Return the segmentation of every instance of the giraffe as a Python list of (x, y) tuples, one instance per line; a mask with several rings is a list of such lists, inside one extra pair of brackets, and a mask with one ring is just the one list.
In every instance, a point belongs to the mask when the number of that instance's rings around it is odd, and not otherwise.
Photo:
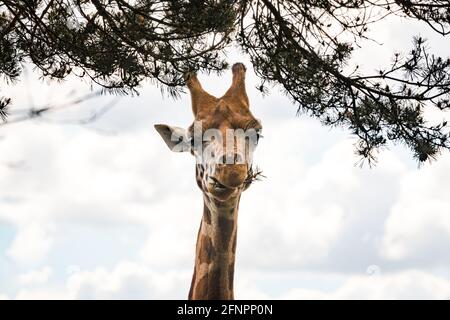
[[(237, 63), (232, 66), (232, 85), (221, 98), (216, 98), (205, 91), (194, 73), (186, 73), (185, 80), (190, 93), (194, 122), (187, 130), (158, 123), (155, 128), (172, 151), (182, 152), (188, 151), (196, 157), (196, 181), (203, 194), (203, 213), (197, 238), (195, 264), (192, 280), (188, 297), (189, 300), (234, 300), (233, 280), (234, 276), (238, 211), (241, 193), (248, 188), (257, 175), (252, 167), (253, 152), (259, 140), (262, 124), (251, 114), (245, 86), (245, 77), (246, 69), (243, 63)], [(236, 131), (245, 133), (231, 136), (228, 133)], [(211, 129), (215, 134), (207, 137)], [(220, 139), (226, 135), (226, 139)]]

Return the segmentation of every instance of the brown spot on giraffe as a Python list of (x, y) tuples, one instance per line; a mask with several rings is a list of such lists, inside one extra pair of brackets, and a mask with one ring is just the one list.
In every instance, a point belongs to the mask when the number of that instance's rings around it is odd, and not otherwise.
[(231, 219), (226, 217), (220, 216), (219, 215), (218, 221), (218, 225), (220, 241), (222, 246), (222, 250), (227, 251), (229, 247), (230, 249), (231, 243), (231, 239), (234, 229), (234, 220)]
[(200, 248), (199, 255), (198, 259), (200, 264), (205, 263), (209, 264), (214, 259), (215, 255), (215, 250), (213, 246), (211, 238), (207, 236), (203, 235), (202, 236), (200, 242)]
[(220, 268), (214, 268), (206, 273), (195, 285), (193, 292), (194, 297), (200, 293), (204, 293), (204, 299), (213, 300), (233, 299), (233, 294), (230, 290), (229, 281), (225, 281), (226, 279), (224, 271)]
[(209, 272), (207, 298), (211, 300), (221, 300), (224, 298), (224, 293), (226, 294), (225, 295), (229, 295), (229, 289), (225, 287), (224, 286), (224, 270), (220, 267), (213, 269)]
[[(238, 147), (240, 138), (236, 136), (232, 140), (224, 139), (204, 139), (205, 132), (212, 128), (226, 138), (228, 131), (237, 129), (245, 131), (252, 130), (258, 132), (262, 129), (261, 123), (255, 118), (250, 110), (249, 100), (246, 92), (245, 81), (246, 67), (241, 63), (235, 63), (232, 68), (232, 82), (230, 87), (222, 97), (218, 98), (205, 91), (194, 73), (188, 73), (185, 77), (186, 83), (190, 93), (194, 122), (186, 129), (164, 125), (155, 125), (156, 129), (172, 151), (184, 152), (189, 151), (197, 159), (196, 176), (197, 185), (203, 193), (204, 209), (200, 228), (197, 240), (195, 266), (189, 295), (189, 299), (234, 299), (233, 287), (238, 208), (241, 194), (250, 184), (252, 157), (252, 152), (243, 152)], [(218, 159), (240, 159), (244, 161), (228, 163), (219, 162)], [(200, 124), (200, 147), (194, 143), (199, 132), (196, 128)], [(205, 157), (201, 151), (211, 147), (211, 156)], [(257, 138), (256, 142), (252, 142), (255, 148), (257, 143)], [(245, 144), (250, 143), (245, 140)]]
[(196, 298), (194, 297), (199, 295), (197, 294), (199, 293), (206, 293), (206, 295), (205, 299), (207, 299), (208, 289), (208, 274), (205, 274), (199, 281), (197, 278), (197, 282), (193, 284), (194, 289), (193, 291), (193, 295), (190, 299)]
[(208, 207), (206, 206), (204, 206), (203, 219), (203, 221), (209, 225), (211, 224), (211, 213)]

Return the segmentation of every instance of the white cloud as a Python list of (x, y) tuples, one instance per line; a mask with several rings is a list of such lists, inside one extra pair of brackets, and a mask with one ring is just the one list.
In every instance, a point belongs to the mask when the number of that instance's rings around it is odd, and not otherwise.
[(122, 261), (110, 269), (102, 267), (97, 267), (91, 270), (82, 270), (78, 269), (70, 274), (65, 280), (56, 287), (52, 285), (29, 288), (22, 288), (17, 294), (15, 298), (20, 300), (35, 299), (42, 300), (65, 299), (170, 299), (178, 298), (179, 299), (186, 299), (189, 288), (191, 273), (178, 270), (176, 271), (160, 271), (150, 268), (145, 265), (132, 262)]
[[(9, 199), (11, 201), (0, 201), (0, 218), (16, 228), (17, 232), (6, 253), (18, 263), (23, 264), (37, 263), (44, 260), (51, 249), (56, 237), (66, 238), (69, 231), (82, 225), (95, 226), (114, 225), (118, 226), (133, 225), (149, 229), (149, 240), (160, 248), (160, 254), (167, 256), (167, 251), (173, 249), (163, 246), (171, 239), (176, 240), (169, 233), (178, 227), (178, 235), (195, 233), (197, 222), (190, 223), (191, 217), (195, 216), (199, 224), (201, 211), (201, 195), (195, 191), (196, 187), (192, 173), (194, 164), (188, 155), (175, 156), (165, 148), (158, 135), (152, 131), (112, 137), (100, 136), (84, 129), (74, 137), (68, 132), (59, 127), (28, 125), (10, 131), (10, 135), (3, 141), (2, 150), (12, 160), (25, 160), (24, 169), (11, 170), (5, 166), (0, 166), (0, 170), (5, 178), (0, 181), (0, 188), (4, 191), (0, 200)], [(33, 145), (44, 145), (43, 152), (35, 156), (36, 150)], [(198, 211), (195, 210), (195, 202), (191, 196), (194, 191), (198, 197)], [(186, 255), (186, 251), (181, 248), (171, 256), (178, 260), (177, 252)], [(179, 201), (184, 201), (187, 212), (180, 210)], [(161, 147), (162, 152), (154, 152), (157, 147)], [(177, 195), (183, 194), (186, 199), (182, 200)], [(42, 155), (47, 154), (49, 161)], [(179, 175), (186, 177), (180, 180)], [(163, 259), (152, 259), (157, 262)]]
[(17, 294), (15, 298), (17, 300), (69, 300), (73, 298), (69, 293), (63, 290), (51, 288), (34, 288), (30, 289), (21, 289)]
[(30, 285), (43, 284), (47, 283), (52, 273), (52, 268), (48, 266), (46, 266), (38, 270), (33, 270), (19, 275), (19, 282), (24, 285)]
[[(406, 168), (390, 150), (379, 154), (379, 165), (374, 169), (354, 167), (356, 159), (352, 140), (335, 138), (326, 149), (317, 150), (315, 145), (303, 137), (321, 135), (323, 129), (317, 124), (306, 123), (306, 129), (293, 121), (287, 121), (271, 126), (271, 137), (261, 143), (261, 155), (260, 164), (267, 179), (257, 183), (241, 197), (238, 257), (248, 267), (289, 268), (316, 268), (320, 265), (329, 268), (337, 268), (330, 259), (349, 261), (353, 259), (347, 247), (355, 245), (368, 252), (369, 248), (377, 246), (378, 240), (360, 227), (363, 223), (378, 218), (377, 224), (382, 224), (386, 215), (382, 211), (390, 205), (388, 196), (385, 200), (378, 200), (377, 192), (390, 191), (392, 198), (398, 190), (396, 181), (406, 172)], [(299, 144), (303, 154), (292, 148), (291, 137), (300, 137)], [(316, 160), (313, 164), (308, 164), (309, 151)], [(373, 252), (372, 256), (366, 260), (377, 259), (377, 252)], [(349, 238), (347, 232), (351, 232), (357, 239)], [(344, 252), (337, 252), (341, 248), (347, 248)], [(369, 226), (365, 225), (366, 230), (370, 230)]]
[(449, 263), (447, 249), (450, 244), (450, 197), (450, 186), (447, 182), (450, 178), (450, 155), (446, 152), (438, 161), (418, 170), (411, 171), (402, 181), (400, 195), (397, 201), (392, 207), (391, 212), (385, 224), (385, 231), (381, 249), (382, 254), (387, 258), (395, 260), (410, 259), (422, 260), (422, 263)]
[[(372, 276), (368, 275), (350, 275), (337, 277), (336, 274), (316, 272), (307, 274), (294, 274), (251, 272), (247, 270), (237, 278), (235, 285), (235, 296), (239, 299), (298, 299), (302, 300), (315, 299), (450, 299), (450, 282), (447, 278), (435, 275), (431, 273), (418, 270), (406, 270), (399, 272)], [(63, 288), (41, 288), (23, 289), (18, 292), (15, 299), (186, 299), (191, 272), (156, 271), (144, 265), (130, 262), (121, 262), (112, 269), (108, 269), (99, 267), (92, 270), (81, 271), (69, 276)], [(271, 292), (267, 292), (262, 288), (274, 280), (281, 287)], [(305, 285), (301, 287), (295, 287), (299, 279), (303, 279)], [(291, 279), (291, 286), (279, 282), (289, 282)]]
[(143, 265), (129, 262), (120, 262), (114, 269), (110, 271), (104, 268), (97, 268), (92, 271), (82, 271), (70, 276), (67, 282), (67, 288), (73, 298), (82, 299), (172, 299), (175, 297), (184, 298), (187, 296), (190, 274), (181, 272), (157, 272)]
[(36, 262), (46, 257), (46, 256), (49, 251), (53, 241), (48, 231), (49, 227), (45, 225), (36, 224), (32, 223), (19, 229), (18, 233), (7, 252), (8, 256), (14, 259), (17, 263), (24, 264), (28, 264)]
[(397, 273), (387, 275), (371, 276), (352, 276), (341, 286), (335, 290), (327, 291), (304, 289), (299, 288), (290, 290), (279, 298), (284, 299), (450, 299), (450, 281), (445, 278), (436, 276), (430, 273), (416, 270), (408, 270)]
[[(152, 219), (152, 223), (148, 225), (148, 237), (139, 252), (140, 258), (145, 262), (153, 266), (169, 268), (186, 266), (193, 267), (195, 251), (196, 231), (200, 223), (202, 213), (201, 198), (200, 194), (179, 195), (175, 197), (171, 197), (157, 205), (153, 206), (149, 214), (159, 216)], [(197, 201), (193, 200), (197, 197)]]

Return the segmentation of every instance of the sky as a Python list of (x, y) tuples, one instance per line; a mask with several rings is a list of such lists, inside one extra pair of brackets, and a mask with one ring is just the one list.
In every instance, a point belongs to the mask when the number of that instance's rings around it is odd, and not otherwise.
[[(107, 94), (43, 119), (0, 127), (0, 299), (186, 299), (193, 270), (196, 236), (202, 213), (202, 195), (195, 182), (194, 158), (186, 153), (171, 153), (152, 126), (158, 122), (187, 128), (193, 120), (188, 93), (176, 100), (165, 96), (154, 86), (144, 82), (138, 96), (120, 98), (114, 108), (96, 122), (88, 125), (67, 124), (63, 121), (87, 117), (116, 98)], [(241, 197), (235, 279), (235, 297), (239, 299), (450, 299), (450, 293), (450, 181), (450, 154), (444, 151), (437, 161), (419, 167), (405, 147), (392, 145), (380, 151), (376, 167), (360, 166), (354, 152), (355, 138), (344, 129), (323, 127), (317, 120), (296, 114), (297, 107), (274, 86), (266, 97), (255, 88), (258, 82), (247, 57), (234, 49), (229, 52), (230, 63), (240, 61), (247, 65), (247, 85), (252, 113), (263, 123), (264, 131), (254, 159), (267, 178), (253, 184)], [(382, 45), (371, 43), (356, 52), (355, 59), (367, 70), (372, 70), (390, 61), (393, 51), (407, 51), (413, 34), (420, 34), (428, 38), (435, 52), (446, 56), (449, 40), (432, 34), (425, 24), (394, 20), (389, 20), (377, 25), (372, 34)], [(90, 92), (90, 85), (76, 78), (61, 83), (43, 81), (28, 67), (21, 81), (14, 85), (2, 85), (2, 94), (13, 98), (16, 109), (63, 103)], [(231, 82), (231, 70), (220, 76), (201, 74), (199, 78), (206, 90), (217, 97), (224, 93)], [(437, 119), (443, 118), (443, 114), (430, 114)]]

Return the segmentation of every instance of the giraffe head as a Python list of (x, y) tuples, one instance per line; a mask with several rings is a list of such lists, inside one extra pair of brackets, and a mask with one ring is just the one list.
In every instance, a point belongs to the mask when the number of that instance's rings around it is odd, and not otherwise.
[(178, 152), (189, 152), (194, 155), (197, 163), (196, 168), (198, 185), (206, 196), (220, 202), (239, 197), (241, 192), (247, 188), (252, 182), (254, 175), (252, 168), (253, 152), (258, 143), (262, 128), (261, 124), (252, 114), (249, 108), (249, 103), (245, 88), (245, 75), (246, 69), (243, 64), (239, 63), (232, 66), (233, 77), (231, 86), (221, 98), (217, 98), (205, 92), (195, 74), (191, 73), (186, 74), (186, 82), (191, 94), (192, 106), (194, 121), (187, 129), (160, 124), (154, 126), (171, 150)]

